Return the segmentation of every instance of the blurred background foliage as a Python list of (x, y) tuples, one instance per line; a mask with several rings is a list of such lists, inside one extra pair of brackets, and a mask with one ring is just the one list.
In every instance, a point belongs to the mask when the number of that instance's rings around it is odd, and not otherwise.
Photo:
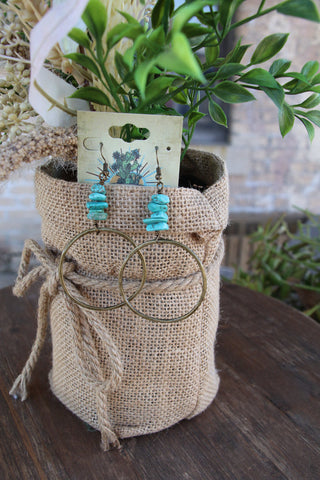
[(250, 237), (250, 241), (253, 247), (253, 252), (248, 261), (248, 266), (246, 270), (236, 266), (234, 275), (231, 280), (224, 278), (225, 281), (240, 285), (276, 298), (300, 310), (305, 314), (320, 322), (320, 217), (306, 210), (300, 210), (304, 215), (306, 219), (298, 220), (295, 234), (291, 232), (286, 221), (283, 216), (275, 222), (269, 221), (265, 226), (260, 226)]

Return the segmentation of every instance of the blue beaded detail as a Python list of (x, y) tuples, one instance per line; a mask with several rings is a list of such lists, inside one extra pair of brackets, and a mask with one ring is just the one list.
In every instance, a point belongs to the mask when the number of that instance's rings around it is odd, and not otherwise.
[(152, 201), (148, 205), (148, 209), (152, 212), (151, 217), (143, 220), (143, 221), (146, 226), (146, 230), (150, 232), (155, 231), (161, 231), (169, 229), (168, 224), (168, 216), (166, 213), (168, 209), (167, 205), (170, 201), (169, 196), (159, 193), (152, 195)]
[(105, 189), (104, 185), (98, 184), (94, 184), (93, 186), (92, 184), (91, 190), (92, 192), (97, 193), (105, 193)]
[(154, 203), (161, 204), (161, 205), (170, 203), (170, 200), (168, 196), (163, 194), (153, 194), (151, 198)]
[(102, 210), (100, 211), (92, 211), (87, 214), (87, 218), (91, 220), (106, 220), (108, 216), (109, 215)]
[(104, 210), (108, 208), (108, 204), (106, 201), (106, 191), (104, 185), (99, 183), (92, 185), (91, 190), (92, 193), (89, 196), (90, 201), (86, 205), (89, 211), (87, 218), (91, 220), (106, 220), (108, 215)]
[(106, 202), (101, 202), (95, 201), (97, 202), (91, 201), (86, 203), (87, 207), (90, 210), (100, 210), (107, 209), (108, 207), (108, 203)]
[(146, 230), (150, 232), (155, 231), (160, 231), (169, 230), (169, 227), (167, 223), (163, 222), (155, 224), (151, 224), (147, 225)]
[(105, 201), (106, 199), (106, 195), (101, 193), (93, 193), (89, 195), (89, 199), (91, 200), (98, 201)]
[(148, 205), (148, 209), (152, 212), (159, 212), (161, 211), (166, 212), (168, 210), (168, 206), (167, 205), (163, 205), (157, 204), (153, 202), (150, 202)]

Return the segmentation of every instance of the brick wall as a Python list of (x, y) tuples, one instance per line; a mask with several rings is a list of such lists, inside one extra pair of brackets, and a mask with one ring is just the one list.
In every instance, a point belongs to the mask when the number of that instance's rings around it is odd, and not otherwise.
[(8, 181), (0, 186), (0, 280), (0, 288), (8, 284), (12, 284), (18, 268), (20, 255), (26, 238), (40, 239), (40, 230), (41, 220), (39, 215), (36, 210), (34, 202), (33, 169), (29, 168), (21, 170)]
[[(316, 129), (316, 137), (311, 145), (305, 130), (300, 121), (283, 140), (278, 127), (276, 106), (263, 94), (256, 95), (258, 101), (232, 107), (230, 143), (226, 146), (206, 147), (206, 150), (212, 151), (222, 156), (226, 160), (229, 170), (231, 191), (230, 212), (252, 212), (293, 211), (294, 205), (320, 213), (319, 193), (320, 189), (320, 129)], [(290, 32), (289, 39), (278, 57), (293, 60), (291, 70), (300, 70), (304, 63), (310, 60), (320, 60), (320, 28), (319, 24), (274, 13), (243, 26), (238, 34), (243, 37), (243, 43), (256, 44), (266, 35), (278, 32)], [(254, 0), (248, 0), (242, 4), (242, 12), (240, 18), (254, 13), (257, 8), (258, 2)], [(245, 58), (249, 58), (254, 50), (253, 46)]]

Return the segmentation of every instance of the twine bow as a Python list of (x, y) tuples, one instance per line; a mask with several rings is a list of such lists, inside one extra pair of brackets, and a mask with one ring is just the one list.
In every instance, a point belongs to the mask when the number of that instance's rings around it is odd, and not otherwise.
[[(121, 381), (123, 370), (121, 359), (116, 346), (104, 325), (100, 314), (83, 308), (77, 305), (63, 294), (63, 298), (70, 313), (70, 322), (75, 348), (75, 354), (79, 368), (88, 383), (96, 389), (96, 396), (99, 427), (101, 434), (102, 448), (107, 451), (112, 447), (120, 448), (120, 444), (109, 420), (107, 409), (108, 401), (107, 394), (117, 388)], [(37, 331), (30, 355), (21, 373), (15, 381), (10, 391), (11, 395), (24, 401), (28, 395), (28, 387), (34, 367), (37, 361), (44, 343), (46, 334), (49, 309), (53, 298), (60, 293), (58, 266), (58, 257), (47, 249), (42, 249), (37, 242), (29, 239), (25, 243), (22, 255), (17, 279), (12, 292), (19, 297), (24, 295), (31, 285), (41, 277), (45, 279), (40, 290), (37, 318)], [(63, 266), (64, 277), (68, 288), (74, 297), (83, 302), (87, 301), (75, 285), (81, 283), (79, 275), (75, 273), (75, 265), (71, 262), (65, 262)], [(93, 335), (94, 334), (101, 340), (101, 344), (110, 360), (110, 377), (106, 379), (99, 358)], [(32, 254), (38, 259), (40, 265), (27, 272)]]

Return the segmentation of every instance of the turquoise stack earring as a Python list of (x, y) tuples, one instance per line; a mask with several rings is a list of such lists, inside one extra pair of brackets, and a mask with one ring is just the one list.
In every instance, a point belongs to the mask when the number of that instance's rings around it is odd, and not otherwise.
[(89, 211), (87, 218), (91, 220), (107, 220), (108, 214), (104, 211), (108, 208), (108, 204), (106, 201), (106, 194), (105, 185), (100, 182), (91, 186), (91, 192), (92, 192), (89, 196), (90, 201), (86, 205)]
[(160, 193), (152, 195), (151, 201), (148, 205), (148, 209), (152, 212), (151, 217), (143, 220), (143, 222), (146, 226), (146, 230), (150, 232), (155, 231), (163, 231), (169, 229), (168, 223), (168, 217), (167, 213), (168, 207), (168, 203), (170, 203), (170, 200), (168, 196)]
[(158, 146), (155, 147), (157, 164), (156, 173), (155, 177), (157, 181), (157, 193), (151, 196), (151, 201), (148, 205), (148, 209), (152, 212), (151, 217), (143, 220), (143, 222), (146, 226), (146, 230), (149, 232), (169, 230), (168, 221), (168, 217), (167, 213), (168, 207), (170, 200), (168, 196), (162, 193), (163, 189), (161, 170), (159, 163), (158, 154)]
[(105, 183), (109, 175), (108, 166), (106, 159), (103, 155), (102, 150), (103, 145), (104, 144), (100, 143), (100, 152), (102, 157), (104, 161), (103, 165), (103, 169), (99, 168), (100, 172), (99, 175), (89, 172), (90, 174), (95, 175), (99, 177), (99, 182), (91, 186), (91, 192), (92, 192), (89, 196), (89, 201), (86, 205), (89, 211), (87, 215), (88, 219), (97, 221), (100, 220), (106, 220), (108, 216), (107, 212), (105, 211), (108, 207), (108, 203), (106, 201), (106, 194)]

